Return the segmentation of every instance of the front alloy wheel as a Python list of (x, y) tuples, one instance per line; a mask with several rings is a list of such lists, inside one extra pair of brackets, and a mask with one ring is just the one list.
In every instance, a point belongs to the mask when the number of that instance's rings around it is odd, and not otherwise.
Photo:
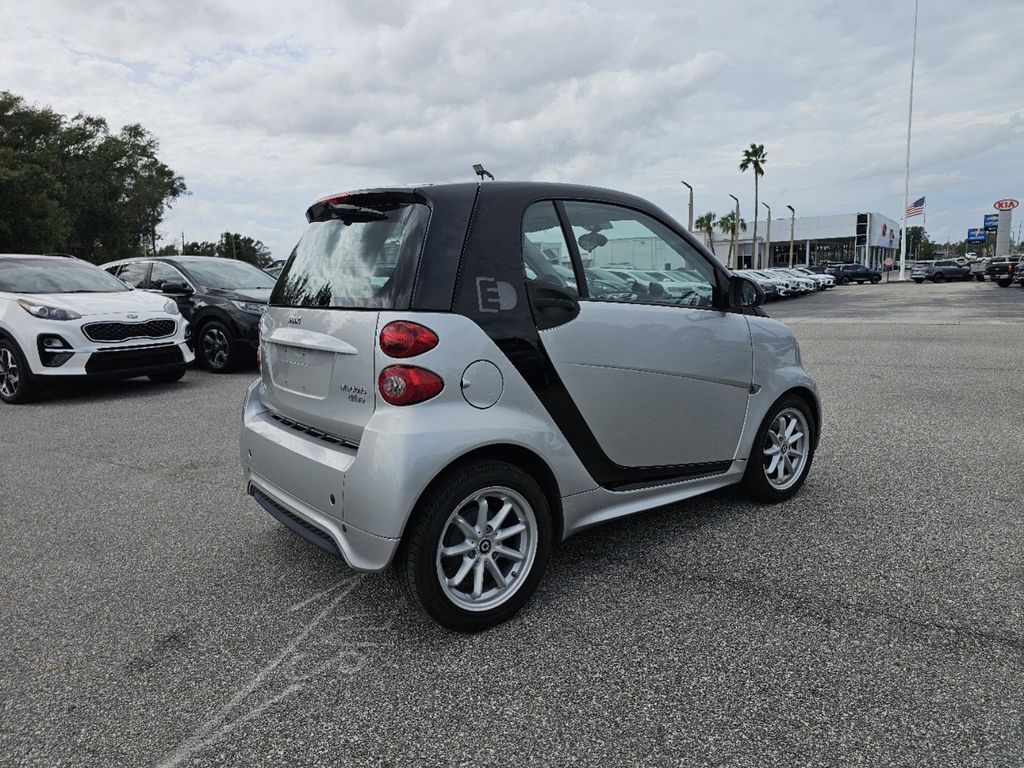
[(18, 348), (10, 340), (2, 340), (0, 344), (0, 399), (8, 403), (17, 404), (30, 402), (37, 396), (38, 390), (35, 379), (28, 368)]
[(11, 401), (17, 396), (20, 386), (20, 377), (19, 366), (13, 350), (5, 346), (0, 349), (0, 395), (5, 400)]
[(235, 362), (234, 345), (228, 330), (221, 322), (212, 321), (203, 326), (199, 339), (198, 350), (204, 364), (211, 372), (218, 373), (230, 371), (233, 367)]
[(793, 408), (787, 408), (778, 415), (768, 428), (762, 454), (763, 471), (769, 483), (778, 490), (785, 490), (792, 486), (801, 476), (808, 456), (808, 440), (809, 430), (806, 418), (800, 411)]
[(755, 500), (774, 503), (789, 499), (800, 489), (808, 473), (816, 446), (816, 425), (811, 407), (805, 399), (796, 395), (785, 395), (772, 406), (756, 434), (741, 486)]

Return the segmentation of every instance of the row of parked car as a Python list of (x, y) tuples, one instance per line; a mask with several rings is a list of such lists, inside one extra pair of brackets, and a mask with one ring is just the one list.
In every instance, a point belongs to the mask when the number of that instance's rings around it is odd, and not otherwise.
[(912, 266), (911, 277), (918, 285), (927, 281), (938, 283), (956, 280), (992, 281), (1001, 287), (1010, 287), (1015, 281), (1024, 287), (1024, 259), (1015, 255), (996, 258), (967, 259), (962, 257), (953, 259), (916, 261)]
[(216, 373), (227, 372), (255, 358), (259, 337), (258, 326), (276, 279), (248, 263), (211, 257), (188, 257), (137, 259), (114, 262), (98, 267), (74, 258), (36, 255), (0, 255), (0, 399), (13, 404), (35, 400), (44, 383), (83, 377), (117, 379), (147, 376), (153, 381), (166, 383), (181, 379), (192, 360)]

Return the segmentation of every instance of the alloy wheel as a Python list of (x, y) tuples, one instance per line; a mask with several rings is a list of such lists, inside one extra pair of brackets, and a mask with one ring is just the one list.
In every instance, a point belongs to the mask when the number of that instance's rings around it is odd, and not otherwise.
[(767, 431), (763, 448), (763, 470), (768, 481), (775, 490), (786, 490), (799, 480), (807, 462), (809, 443), (809, 430), (805, 415), (795, 408), (786, 408), (777, 415)]
[(538, 527), (534, 510), (522, 495), (507, 487), (493, 486), (476, 492), (457, 505), (444, 525), (436, 550), (436, 572), (443, 592), (450, 601), (460, 608), (471, 611), (485, 611), (505, 603), (522, 586), (533, 564), (538, 549)]
[(212, 327), (205, 331), (202, 338), (202, 345), (204, 357), (207, 362), (212, 368), (219, 369), (225, 367), (228, 362), (230, 347), (226, 334), (219, 327)]
[(4, 397), (11, 398), (17, 394), (20, 382), (20, 377), (17, 359), (14, 353), (11, 349), (5, 347), (0, 349), (0, 392)]

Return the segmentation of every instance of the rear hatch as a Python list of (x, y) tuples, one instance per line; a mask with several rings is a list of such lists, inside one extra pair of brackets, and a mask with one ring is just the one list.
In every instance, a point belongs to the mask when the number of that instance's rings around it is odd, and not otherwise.
[(270, 298), (270, 305), (262, 322), (261, 375), (266, 388), (265, 403), (282, 417), (349, 442), (358, 443), (376, 404), (375, 348), (380, 310), (408, 310), (430, 212), (423, 199), (409, 192), (372, 192), (340, 196), (318, 202), (306, 213), (311, 222), (287, 262)]

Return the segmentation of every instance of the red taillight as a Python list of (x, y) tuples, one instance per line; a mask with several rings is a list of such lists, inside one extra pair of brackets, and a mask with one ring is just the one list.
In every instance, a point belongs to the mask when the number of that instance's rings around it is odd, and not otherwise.
[(443, 380), (432, 372), (422, 368), (400, 365), (386, 367), (381, 373), (378, 380), (379, 391), (385, 401), (393, 405), (409, 405), (425, 401), (439, 394), (444, 386)]
[(379, 341), (381, 350), (390, 357), (397, 358), (409, 358), (423, 353), (432, 349), (437, 346), (439, 340), (437, 335), (431, 330), (417, 323), (402, 321), (395, 321), (385, 326), (381, 331)]

